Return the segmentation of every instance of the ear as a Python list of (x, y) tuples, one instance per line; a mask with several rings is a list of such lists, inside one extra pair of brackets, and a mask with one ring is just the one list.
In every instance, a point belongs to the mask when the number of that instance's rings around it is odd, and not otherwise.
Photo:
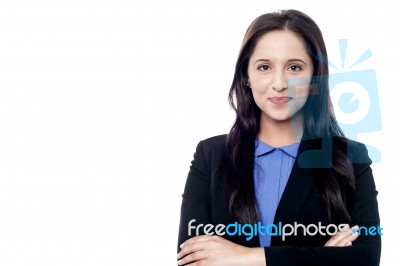
[(246, 81), (247, 79), (246, 83), (247, 87), (251, 88), (251, 85), (248, 77), (246, 77)]

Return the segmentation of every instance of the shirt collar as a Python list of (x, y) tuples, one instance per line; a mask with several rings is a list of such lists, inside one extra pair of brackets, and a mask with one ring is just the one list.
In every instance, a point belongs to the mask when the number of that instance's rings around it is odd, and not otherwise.
[(279, 149), (284, 151), (287, 154), (294, 158), (296, 158), (300, 142), (298, 142), (288, 145), (280, 147), (273, 147), (257, 139), (256, 138), (255, 145), (255, 154), (256, 156), (260, 156), (274, 151), (275, 150)]

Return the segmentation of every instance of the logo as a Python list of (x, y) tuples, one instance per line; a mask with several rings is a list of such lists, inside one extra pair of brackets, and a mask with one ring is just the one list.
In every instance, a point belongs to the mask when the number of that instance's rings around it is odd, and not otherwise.
[(270, 235), (271, 236), (280, 236), (283, 242), (289, 236), (307, 235), (312, 236), (318, 235), (327, 236), (332, 236), (338, 233), (346, 235), (351, 233), (361, 235), (372, 236), (379, 235), (383, 235), (383, 228), (378, 225), (369, 227), (362, 226), (349, 229), (348, 225), (344, 224), (335, 225), (335, 224), (322, 225), (320, 221), (318, 224), (311, 224), (305, 225), (300, 223), (294, 222), (294, 224), (283, 224), (282, 222), (278, 222), (278, 224), (271, 224), (265, 225), (260, 222), (253, 224), (241, 224), (237, 222), (226, 225), (222, 224), (212, 225), (214, 224), (203, 224), (193, 225), (196, 223), (196, 219), (191, 219), (188, 224), (188, 236), (192, 236), (192, 233), (199, 235), (203, 234), (208, 235), (214, 235), (223, 236), (226, 234), (230, 236), (245, 236), (247, 241), (251, 240), (253, 237)]
[[(347, 137), (356, 141), (359, 134), (382, 130), (382, 123), (379, 100), (376, 72), (372, 69), (353, 71), (351, 69), (373, 56), (372, 51), (368, 49), (360, 55), (356, 61), (351, 63), (346, 69), (346, 57), (348, 40), (342, 38), (339, 42), (340, 53), (342, 62), (341, 66), (341, 70), (329, 61), (323, 59), (329, 66), (338, 72), (330, 75), (329, 76), (329, 82), (330, 94), (336, 117), (339, 125)], [(373, 162), (380, 162), (381, 158), (381, 154), (379, 149), (371, 145), (367, 145), (368, 152), (369, 156)], [(355, 160), (358, 158), (351, 158)]]
[[(337, 72), (332, 74), (319, 76), (314, 76), (310, 84), (309, 78), (298, 78), (288, 80), (288, 92), (290, 96), (299, 98), (302, 97), (307, 97), (313, 101), (312, 97), (318, 97), (318, 87), (307, 96), (302, 96), (296, 95), (296, 89), (300, 86), (315, 86), (314, 83), (321, 84), (328, 83), (331, 100), (337, 122), (347, 138), (352, 139), (357, 141), (359, 134), (372, 132), (382, 130), (382, 125), (377, 82), (375, 69), (351, 70), (372, 56), (372, 51), (368, 49), (364, 52), (347, 68), (346, 66), (347, 40), (341, 39), (339, 45), (342, 64), (340, 69), (337, 67), (321, 54), (317, 54), (316, 59), (326, 64)], [(326, 158), (332, 155), (332, 143), (328, 140), (323, 140), (321, 144), (320, 150), (312, 150), (306, 151), (299, 155), (299, 162), (302, 167), (306, 168), (310, 167), (323, 168), (331, 167), (332, 158)], [(372, 145), (366, 145), (369, 157), (348, 154), (348, 160), (352, 163), (369, 163), (370, 159), (374, 162), (380, 162), (381, 158), (381, 154), (379, 149)], [(309, 103), (312, 108), (317, 108), (313, 112), (318, 112), (320, 107), (318, 101)]]

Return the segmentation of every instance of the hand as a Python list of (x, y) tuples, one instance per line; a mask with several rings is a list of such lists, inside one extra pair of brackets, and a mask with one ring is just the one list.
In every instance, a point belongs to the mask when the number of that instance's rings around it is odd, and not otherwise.
[(348, 225), (346, 225), (346, 227), (328, 240), (324, 246), (330, 246), (339, 247), (352, 246), (352, 242), (357, 239), (358, 235), (358, 233), (357, 232), (353, 233), (353, 229), (357, 231), (359, 226), (355, 226), (351, 228), (350, 229)]
[(213, 236), (201, 235), (189, 239), (180, 246), (182, 249), (177, 256), (179, 265), (205, 265), (209, 266), (216, 265), (221, 266), (225, 265), (229, 266), (260, 265), (265, 265), (265, 254), (263, 248), (250, 248), (239, 245), (218, 236)]

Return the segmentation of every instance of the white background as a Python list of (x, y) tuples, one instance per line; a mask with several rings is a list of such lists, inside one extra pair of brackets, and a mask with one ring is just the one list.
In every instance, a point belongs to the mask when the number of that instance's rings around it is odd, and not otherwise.
[(394, 261), (398, 255), (396, 213), (399, 203), (398, 144), (399, 74), (398, 9), (389, 1), (365, 1), (354, 4), (350, 1), (315, 1), (311, 4), (305, 1), (93, 1), (86, 0), (52, 1), (4, 1), (0, 1), (0, 265), (140, 265), (175, 265), (181, 195), (196, 145), (202, 139), (215, 135), (227, 133), (235, 116), (228, 105), (227, 95), (233, 76), (234, 66), (245, 30), (258, 15), (280, 9), (295, 8), (309, 14), (318, 24), (323, 32), (331, 61), (341, 66), (338, 39), (349, 39), (346, 63), (352, 64), (367, 48), (375, 55), (354, 69), (374, 69), (377, 74), (383, 130), (361, 135), (359, 140), (380, 148), (382, 155), (382, 162), (373, 164), (383, 230), (383, 244), (381, 265), (396, 265)]

